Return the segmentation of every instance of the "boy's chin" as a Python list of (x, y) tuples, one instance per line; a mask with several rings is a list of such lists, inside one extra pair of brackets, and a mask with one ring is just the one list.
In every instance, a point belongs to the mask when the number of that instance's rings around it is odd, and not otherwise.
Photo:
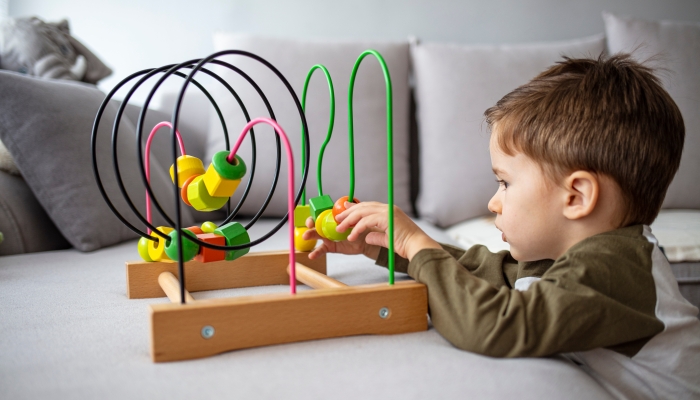
[(535, 254), (520, 251), (515, 247), (511, 243), (510, 252), (511, 256), (518, 262), (526, 262), (537, 261), (542, 260), (546, 258), (545, 256), (539, 256)]

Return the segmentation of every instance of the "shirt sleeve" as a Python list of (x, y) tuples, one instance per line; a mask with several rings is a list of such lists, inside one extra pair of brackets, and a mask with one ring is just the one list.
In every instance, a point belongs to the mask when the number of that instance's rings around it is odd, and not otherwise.
[[(629, 267), (622, 256), (610, 262), (610, 253), (601, 258), (595, 251), (574, 257), (569, 257), (549, 268), (539, 281), (534, 283), (525, 291), (514, 290), (506, 269), (513, 269), (513, 261), (508, 252), (491, 253), (482, 246), (473, 246), (456, 259), (449, 249), (425, 249), (416, 254), (407, 269), (409, 275), (428, 287), (429, 311), (433, 325), (445, 338), (458, 348), (494, 357), (511, 357), (544, 356), (565, 352), (581, 351), (602, 347), (609, 347), (621, 352), (633, 352), (637, 346), (628, 347), (624, 344), (643, 342), (663, 329), (663, 324), (653, 315), (653, 311), (635, 309), (632, 299), (626, 304), (611, 293), (610, 280), (615, 270)], [(601, 268), (588, 268), (580, 261), (590, 256), (593, 264), (600, 260)], [(582, 280), (588, 273), (599, 277), (595, 282)]]

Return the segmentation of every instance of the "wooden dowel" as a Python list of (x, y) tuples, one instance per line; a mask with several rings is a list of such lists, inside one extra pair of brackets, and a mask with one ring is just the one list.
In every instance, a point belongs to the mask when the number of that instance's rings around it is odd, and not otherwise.
[[(170, 272), (162, 272), (158, 277), (158, 281), (161, 287), (173, 304), (174, 303), (181, 303), (180, 288), (178, 279)], [(189, 292), (185, 290), (185, 297), (186, 303), (194, 302), (194, 299)]]
[[(296, 279), (301, 282), (315, 289), (326, 288), (335, 288), (346, 287), (347, 285), (341, 282), (331, 278), (324, 274), (298, 263), (296, 263)], [(288, 275), (290, 272), (290, 264), (287, 268)]]

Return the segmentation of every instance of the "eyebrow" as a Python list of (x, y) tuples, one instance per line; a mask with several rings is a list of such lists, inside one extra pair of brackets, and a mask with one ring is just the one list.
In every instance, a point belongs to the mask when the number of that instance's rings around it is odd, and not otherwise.
[(505, 172), (495, 167), (492, 167), (492, 170), (495, 175), (500, 175), (498, 174), (503, 175), (504, 173)]

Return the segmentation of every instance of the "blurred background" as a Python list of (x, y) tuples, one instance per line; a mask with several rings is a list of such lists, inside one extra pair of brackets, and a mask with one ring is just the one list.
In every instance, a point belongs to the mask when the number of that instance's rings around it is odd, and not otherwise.
[(141, 69), (205, 56), (213, 51), (212, 34), (217, 31), (252, 33), (291, 38), (403, 40), (412, 36), (421, 40), (470, 44), (520, 43), (571, 39), (602, 33), (604, 28), (601, 12), (608, 11), (619, 15), (651, 20), (700, 21), (700, 1), (696, 0), (493, 0), (489, 1), (429, 0), (363, 0), (345, 1), (295, 0), (196, 0), (104, 0), (99, 2), (84, 0), (0, 0), (0, 17), (37, 16), (47, 21), (69, 20), (72, 34), (92, 50), (114, 70), (114, 74), (100, 82), (99, 88), (108, 90), (130, 73)]

